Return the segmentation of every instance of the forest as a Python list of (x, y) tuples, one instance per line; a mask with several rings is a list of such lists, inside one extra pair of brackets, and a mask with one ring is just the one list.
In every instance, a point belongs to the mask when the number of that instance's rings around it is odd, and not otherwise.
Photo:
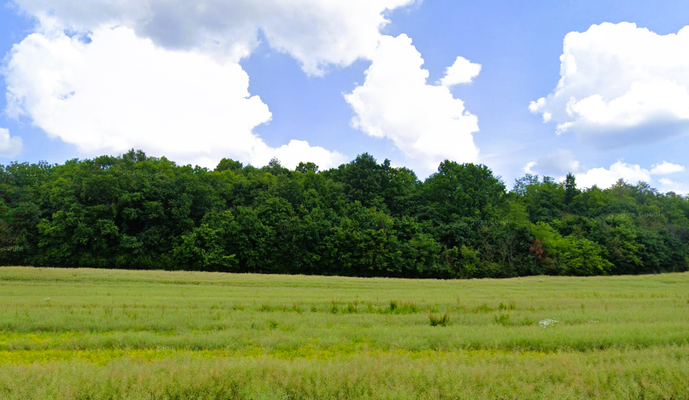
[(367, 152), (340, 167), (322, 171), (314, 163), (302, 163), (292, 171), (273, 159), (266, 167), (258, 168), (225, 158), (213, 169), (178, 165), (164, 157), (154, 158), (134, 149), (123, 155), (70, 160), (61, 165), (18, 163), (0, 166), (0, 265), (211, 271), (223, 272), (451, 279), (460, 278), (499, 278), (535, 275), (571, 275), (575, 276), (645, 274), (689, 270), (689, 198), (672, 193), (660, 193), (644, 182), (632, 185), (620, 180), (610, 188), (578, 189), (572, 173), (561, 183), (552, 178), (527, 175), (516, 180), (511, 191), (487, 166), (443, 161), (436, 172), (421, 182), (411, 169), (392, 167), (389, 160), (380, 163)]

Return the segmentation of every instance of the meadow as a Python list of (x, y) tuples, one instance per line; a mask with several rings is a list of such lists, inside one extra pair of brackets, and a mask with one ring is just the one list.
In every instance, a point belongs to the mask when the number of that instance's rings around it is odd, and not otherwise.
[(0, 267), (0, 399), (511, 399), (689, 399), (689, 274), (599, 277), (534, 277), (499, 280), (415, 280), (147, 271)]

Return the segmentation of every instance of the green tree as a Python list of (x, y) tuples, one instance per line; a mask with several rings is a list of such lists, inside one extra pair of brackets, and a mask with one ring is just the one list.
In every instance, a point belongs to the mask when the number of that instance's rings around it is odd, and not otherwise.
[(429, 177), (423, 184), (424, 197), (430, 207), (434, 208), (441, 219), (448, 221), (458, 218), (475, 218), (490, 219), (501, 205), (505, 194), (505, 187), (502, 181), (497, 177), (493, 176), (492, 171), (484, 165), (466, 164), (459, 164), (455, 162), (446, 160), (441, 163), (437, 172)]
[(564, 185), (565, 188), (564, 201), (565, 206), (569, 206), (574, 199), (574, 197), (580, 193), (576, 186), (576, 180), (574, 175), (571, 172), (567, 174)]

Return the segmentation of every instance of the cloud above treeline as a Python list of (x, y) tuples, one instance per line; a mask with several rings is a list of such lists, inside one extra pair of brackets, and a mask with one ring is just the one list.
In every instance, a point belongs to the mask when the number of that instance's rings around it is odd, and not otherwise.
[(480, 65), (470, 63), (462, 58), (449, 68), (444, 85), (429, 85), (427, 81), (429, 74), (422, 66), (424, 61), (409, 37), (403, 34), (395, 38), (384, 35), (374, 55), (364, 83), (345, 96), (355, 113), (351, 125), (371, 136), (390, 139), (404, 154), (412, 166), (423, 174), (431, 173), (444, 158), (462, 162), (475, 162), (478, 156), (478, 149), (474, 143), (472, 134), (478, 131), (478, 118), (467, 111), (462, 100), (453, 97), (448, 86), (460, 83), (467, 83), (480, 72)]
[(529, 109), (534, 113), (542, 114), (544, 122), (556, 121), (558, 134), (573, 132), (584, 142), (598, 149), (610, 149), (657, 141), (689, 132), (689, 27), (685, 27), (676, 34), (660, 35), (630, 23), (592, 25), (585, 33), (573, 32), (566, 35), (561, 60), (561, 78), (553, 92), (549, 95), (531, 103)]
[(674, 174), (685, 171), (685, 167), (681, 165), (673, 164), (666, 161), (659, 165), (653, 167), (649, 170), (635, 164), (630, 164), (619, 161), (607, 168), (594, 168), (582, 173), (576, 174), (576, 178), (577, 186), (581, 188), (589, 188), (595, 186), (602, 188), (608, 188), (620, 180), (630, 184), (636, 184), (643, 182), (656, 186), (663, 192), (674, 192), (677, 194), (685, 194), (689, 191), (689, 187), (683, 184), (679, 183), (667, 178), (658, 178), (656, 181), (657, 175), (665, 175)]
[(564, 150), (560, 149), (554, 153), (541, 157), (536, 161), (529, 162), (524, 168), (524, 172), (531, 174), (554, 177), (558, 179), (563, 179), (567, 173), (571, 173), (578, 172), (581, 168), (580, 162), (576, 160), (573, 153), (569, 150)]
[(651, 174), (662, 175), (684, 172), (686, 170), (685, 166), (680, 165), (667, 162), (668, 161), (664, 161), (660, 164), (654, 165), (650, 172)]
[(140, 148), (186, 162), (212, 167), (222, 157), (231, 157), (257, 165), (265, 164), (273, 157), (280, 158), (285, 166), (292, 167), (300, 161), (314, 161), (323, 168), (334, 167), (348, 158), (338, 152), (310, 145), (295, 138), (281, 147), (272, 148), (253, 132), (255, 127), (269, 122), (272, 114), (260, 97), (251, 95), (248, 90), (249, 78), (238, 62), (257, 47), (260, 32), (271, 47), (294, 57), (308, 75), (323, 75), (330, 66), (345, 67), (358, 59), (379, 59), (380, 29), (387, 24), (386, 13), (393, 9), (412, 4), (415, 0), (359, 0), (337, 1), (304, 0), (236, 1), (218, 0), (201, 3), (170, 0), (121, 1), (97, 0), (78, 2), (62, 0), (15, 0), (15, 6), (37, 19), (36, 31), (12, 48), (3, 70), (7, 85), (8, 115), (27, 119), (53, 137), (75, 145), (86, 153), (121, 152), (131, 148)]
[(17, 137), (12, 137), (8, 129), (0, 128), (0, 157), (13, 157), (19, 154), (22, 148), (22, 142), (21, 138)]
[(535, 161), (527, 163), (524, 167), (524, 172), (530, 174), (554, 177), (557, 181), (563, 181), (568, 173), (574, 174), (578, 188), (585, 189), (595, 186), (604, 189), (610, 187), (621, 179), (627, 183), (634, 184), (641, 182), (660, 184), (663, 191), (674, 191), (678, 193), (685, 193), (687, 188), (667, 178), (661, 178), (654, 182), (654, 177), (661, 175), (667, 175), (685, 172), (685, 166), (664, 161), (659, 164), (655, 164), (648, 168), (644, 168), (637, 164), (633, 164), (617, 161), (608, 168), (600, 167), (587, 169), (577, 160), (572, 152), (568, 150), (559, 150), (551, 154), (542, 157)]
[(605, 189), (611, 186), (621, 179), (630, 184), (636, 184), (639, 182), (651, 183), (651, 174), (649, 170), (645, 169), (638, 165), (625, 163), (621, 161), (617, 161), (608, 168), (593, 168), (583, 173), (575, 174), (577, 186), (581, 188), (589, 188), (595, 186)]
[[(131, 148), (152, 149), (174, 159), (211, 167), (224, 155), (260, 165), (266, 163), (278, 153), (252, 132), (254, 127), (270, 120), (272, 114), (261, 99), (248, 93), (249, 77), (237, 63), (220, 64), (202, 54), (169, 50), (155, 46), (151, 40), (137, 37), (131, 29), (102, 27), (91, 32), (88, 44), (76, 37), (69, 37), (61, 30), (50, 30), (33, 34), (14, 47), (6, 69), (6, 80), (8, 88), (8, 114), (15, 116), (26, 116), (49, 134), (75, 145), (86, 154), (104, 151), (123, 152)], [(290, 145), (279, 151), (287, 161), (293, 159), (290, 150), (299, 151), (306, 160), (321, 162), (325, 168), (345, 158), (335, 152), (324, 158), (324, 148)]]

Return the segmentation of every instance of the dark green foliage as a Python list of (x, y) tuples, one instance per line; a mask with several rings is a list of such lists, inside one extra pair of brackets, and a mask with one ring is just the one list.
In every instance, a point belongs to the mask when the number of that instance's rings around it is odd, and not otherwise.
[(520, 183), (520, 189), (525, 193), (518, 198), (524, 204), (530, 220), (535, 223), (540, 221), (547, 222), (551, 221), (559, 217), (565, 209), (566, 191), (565, 187), (548, 177), (543, 177), (543, 181), (539, 182), (537, 177), (527, 175)]
[[(185, 166), (133, 150), (119, 157), (103, 156), (90, 160), (70, 160), (61, 165), (15, 163), (0, 167), (0, 265), (150, 269), (175, 269), (208, 271), (428, 278), (497, 278), (540, 274), (565, 275), (634, 274), (687, 270), (689, 257), (689, 199), (672, 193), (660, 194), (646, 184), (629, 185), (621, 181), (609, 189), (577, 190), (574, 177), (569, 173), (564, 183), (528, 175), (518, 180), (513, 191), (507, 194), (503, 182), (485, 166), (444, 161), (435, 173), (422, 183), (410, 169), (391, 167), (389, 159), (380, 164), (368, 153), (335, 169), (320, 171), (314, 163), (301, 163), (293, 171), (283, 167), (277, 158), (261, 169), (223, 158), (215, 170)], [(400, 312), (406, 305), (391, 303), (390, 313)]]
[(431, 314), (428, 315), (429, 319), (429, 322), (431, 326), (447, 326), (451, 323), (449, 314), (447, 313), (443, 314), (442, 316), (438, 316), (431, 313)]
[(438, 172), (427, 178), (423, 189), (428, 206), (438, 211), (441, 217), (445, 222), (465, 218), (480, 218), (484, 220), (493, 216), (497, 207), (501, 204), (505, 193), (505, 186), (498, 178), (494, 177), (491, 170), (484, 165), (466, 164), (459, 164), (446, 160), (439, 165)]
[(231, 159), (223, 158), (220, 162), (216, 167), (215, 171), (220, 172), (221, 172), (229, 170), (235, 172), (237, 172), (243, 169), (243, 165), (241, 162), (237, 161)]
[(576, 187), (576, 182), (575, 177), (572, 173), (568, 173), (565, 180), (564, 187), (565, 187), (564, 204), (565, 206), (569, 206), (572, 202), (574, 198), (579, 192)]
[(505, 325), (505, 326), (510, 324), (510, 314), (505, 312), (501, 312), (500, 314), (495, 314), (494, 319), (496, 323), (501, 325)]

